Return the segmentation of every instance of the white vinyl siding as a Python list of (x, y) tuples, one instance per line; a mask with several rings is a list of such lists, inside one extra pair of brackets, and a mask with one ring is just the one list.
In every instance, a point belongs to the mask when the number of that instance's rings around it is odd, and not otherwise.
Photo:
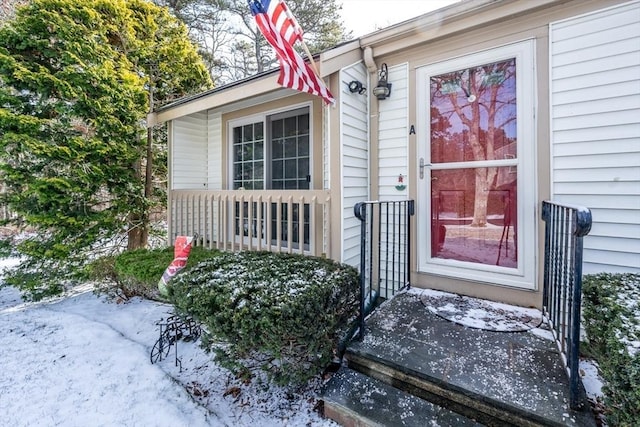
[(341, 158), (342, 194), (342, 233), (343, 237), (342, 252), (342, 262), (355, 266), (359, 266), (360, 256), (360, 222), (354, 215), (354, 205), (369, 198), (369, 169), (368, 96), (368, 91), (363, 94), (351, 93), (348, 89), (348, 83), (354, 80), (361, 82), (364, 86), (368, 87), (366, 68), (362, 62), (343, 69), (340, 73), (340, 86), (341, 90), (340, 99)]
[[(384, 201), (393, 200), (403, 200), (407, 198), (408, 190), (408, 138), (409, 134), (408, 125), (408, 64), (401, 64), (388, 68), (389, 75), (388, 81), (392, 83), (392, 87), (390, 97), (378, 102), (379, 113), (378, 148), (378, 156), (379, 160), (378, 171), (379, 199)], [(404, 178), (403, 182), (406, 188), (400, 191), (396, 189), (400, 173)]]
[[(378, 200), (384, 201), (405, 200), (408, 196), (408, 137), (409, 133), (408, 124), (408, 63), (393, 66), (388, 68), (388, 81), (392, 83), (390, 95), (387, 99), (378, 101), (379, 116), (378, 137)], [(381, 253), (379, 262), (387, 268), (381, 271), (380, 283), (387, 283), (395, 289), (403, 287), (406, 283), (399, 283), (397, 277), (386, 277), (391, 272), (397, 272), (404, 269), (400, 265), (400, 258), (396, 259), (398, 249), (404, 254), (404, 247), (396, 246), (406, 238), (404, 227), (400, 232), (400, 236), (393, 236), (397, 229), (396, 224), (401, 223), (400, 214), (392, 208), (387, 215), (387, 209), (382, 209), (380, 222), (384, 225), (380, 243), (382, 247), (392, 248), (393, 257), (387, 250)], [(405, 189), (400, 190), (396, 188), (401, 173)], [(389, 289), (384, 288), (379, 291), (386, 297)]]
[(208, 117), (208, 189), (213, 190), (222, 190), (222, 167), (223, 163), (222, 156), (222, 118), (220, 113), (209, 112)]
[(172, 189), (189, 189), (202, 190), (207, 188), (208, 179), (207, 174), (207, 142), (208, 137), (206, 112), (200, 112), (172, 120), (171, 150), (171, 165)]
[(640, 272), (640, 1), (627, 4), (551, 24), (550, 31), (551, 69), (552, 197), (555, 201), (586, 206), (592, 210), (593, 224), (590, 234), (585, 238), (584, 273), (609, 272)]

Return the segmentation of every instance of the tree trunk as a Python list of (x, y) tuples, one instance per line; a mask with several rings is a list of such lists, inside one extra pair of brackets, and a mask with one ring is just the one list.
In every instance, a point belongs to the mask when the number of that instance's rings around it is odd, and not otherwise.
[[(151, 198), (153, 187), (153, 128), (148, 126), (147, 131), (146, 154), (146, 159), (144, 195), (145, 204), (141, 215), (141, 219), (139, 241), (140, 248), (148, 246), (149, 229), (150, 225), (150, 215), (148, 202)], [(151, 82), (149, 89), (149, 99), (150, 111), (153, 111), (154, 99), (153, 85)]]
[(254, 53), (256, 56), (257, 68), (257, 72), (258, 74), (264, 71), (264, 66), (260, 52), (261, 52), (260, 45), (260, 40), (258, 35), (256, 33), (256, 37), (254, 39)]
[[(132, 210), (127, 219), (128, 228), (127, 237), (127, 250), (133, 250), (141, 248), (141, 217), (140, 210), (136, 206), (132, 206)], [(135, 173), (135, 180), (141, 179), (141, 162), (139, 159), (133, 166)]]
[(142, 238), (143, 236), (140, 216), (132, 213), (129, 217), (129, 221), (130, 227), (128, 233), (127, 250), (133, 250), (142, 248), (146, 246), (142, 244)]
[[(147, 247), (148, 243), (150, 219), (149, 216), (149, 206), (147, 202), (150, 200), (153, 187), (152, 174), (153, 170), (153, 131), (152, 127), (147, 127), (146, 154), (146, 164), (144, 176), (144, 192), (143, 205), (139, 207), (141, 211), (130, 214), (128, 220), (129, 226), (127, 246), (127, 250), (133, 250)], [(150, 111), (153, 111), (153, 84), (150, 83), (149, 95)], [(142, 179), (141, 163), (139, 161), (136, 166), (136, 178)]]
[(487, 223), (487, 217), (488, 197), (494, 180), (497, 173), (497, 168), (493, 167), (494, 168), (476, 168), (475, 173), (475, 184), (474, 207), (473, 219), (471, 225), (473, 227), (486, 227)]
[[(153, 128), (149, 127), (147, 130), (147, 149), (146, 160), (145, 183), (145, 191), (144, 193), (145, 201), (149, 201), (151, 199), (153, 188), (153, 174), (152, 170), (153, 162)], [(143, 213), (142, 232), (141, 243), (145, 246), (147, 246), (148, 242), (150, 223), (150, 214), (148, 205), (146, 205)]]

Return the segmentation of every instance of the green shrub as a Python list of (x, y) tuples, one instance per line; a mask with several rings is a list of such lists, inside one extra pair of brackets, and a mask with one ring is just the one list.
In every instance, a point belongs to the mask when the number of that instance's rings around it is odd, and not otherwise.
[[(119, 255), (100, 258), (91, 264), (89, 274), (90, 278), (107, 281), (111, 284), (115, 283), (117, 288), (127, 297), (136, 296), (156, 299), (160, 298), (157, 287), (158, 282), (166, 269), (174, 258), (174, 247), (169, 247), (162, 249), (141, 249), (123, 252)], [(219, 252), (198, 247), (193, 247), (186, 266), (183, 272), (201, 261), (217, 256)]]
[(71, 278), (75, 278), (75, 271), (70, 271), (69, 266), (62, 266), (43, 261), (35, 260), (23, 260), (20, 265), (10, 270), (5, 272), (3, 279), (4, 283), (0, 283), (0, 288), (7, 286), (11, 286), (20, 290), (25, 301), (39, 301), (45, 298), (58, 295), (64, 291)]
[(640, 349), (637, 344), (640, 340), (640, 274), (604, 274), (585, 276), (583, 283), (584, 303), (583, 314), (586, 332), (589, 341), (587, 345), (589, 351), (596, 357), (606, 384), (603, 389), (608, 423), (612, 426), (640, 426)]
[(0, 239), (0, 259), (9, 257), (13, 255), (14, 254), (13, 245), (10, 239)]
[(356, 269), (321, 258), (263, 252), (241, 252), (237, 253), (224, 253), (214, 259), (201, 263), (178, 277), (169, 286), (170, 298), (180, 312), (193, 316), (205, 325), (204, 347), (214, 352), (219, 363), (241, 376), (249, 377), (258, 369), (263, 369), (276, 384), (299, 384), (314, 376), (330, 363), (338, 343), (357, 310), (358, 281)]

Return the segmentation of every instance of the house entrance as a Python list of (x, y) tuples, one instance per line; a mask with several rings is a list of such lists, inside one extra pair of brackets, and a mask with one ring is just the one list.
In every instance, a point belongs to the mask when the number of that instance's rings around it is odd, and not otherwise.
[[(417, 69), (419, 101), (418, 111), (420, 127), (418, 175), (419, 239), (419, 271), (520, 287), (533, 287), (535, 235), (535, 212), (525, 210), (535, 204), (533, 138), (524, 130), (533, 126), (533, 97), (527, 99), (525, 90), (533, 88), (531, 72), (524, 64), (532, 62), (530, 50), (534, 42), (524, 42)], [(522, 221), (526, 218), (529, 222), (525, 228)]]

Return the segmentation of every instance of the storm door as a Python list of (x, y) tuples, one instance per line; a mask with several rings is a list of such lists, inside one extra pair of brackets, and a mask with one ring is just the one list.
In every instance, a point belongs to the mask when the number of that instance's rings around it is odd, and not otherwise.
[(535, 154), (533, 132), (533, 103), (532, 42), (523, 42), (418, 69), (418, 120), (420, 125), (418, 179), (419, 232), (418, 247), (420, 271), (496, 284), (534, 288), (535, 218)]

